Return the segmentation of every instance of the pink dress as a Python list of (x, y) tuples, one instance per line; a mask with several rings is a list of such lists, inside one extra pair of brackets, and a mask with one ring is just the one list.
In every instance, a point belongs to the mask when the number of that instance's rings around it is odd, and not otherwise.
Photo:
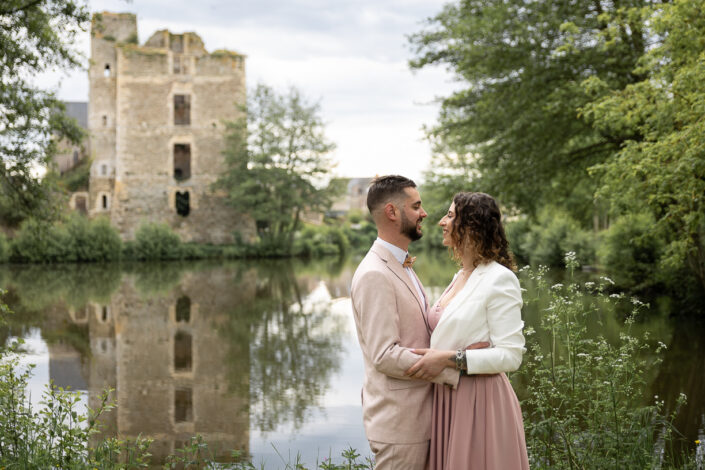
[[(434, 385), (432, 432), (430, 446), (430, 470), (528, 470), (529, 466), (521, 410), (518, 400), (509, 381), (504, 373), (486, 376), (475, 376), (461, 375), (457, 390), (444, 385)], [(439, 299), (429, 312), (429, 325), (434, 330), (444, 312)], [(449, 286), (441, 297), (449, 290)]]

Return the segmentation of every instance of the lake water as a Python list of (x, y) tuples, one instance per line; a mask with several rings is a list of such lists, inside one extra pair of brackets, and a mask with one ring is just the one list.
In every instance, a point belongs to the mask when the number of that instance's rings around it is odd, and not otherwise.
[[(370, 452), (362, 429), (360, 399), (363, 367), (355, 333), (349, 298), (350, 280), (360, 257), (345, 260), (206, 262), (120, 265), (0, 266), (0, 285), (9, 291), (5, 299), (15, 312), (6, 327), (0, 328), (0, 342), (23, 337), (28, 350), (22, 361), (37, 364), (30, 386), (33, 402), (38, 404), (42, 390), (51, 379), (57, 385), (80, 391), (87, 406), (96, 407), (103, 389), (114, 388), (117, 408), (103, 418), (104, 434), (129, 438), (146, 435), (154, 439), (151, 450), (156, 462), (183, 445), (189, 437), (199, 433), (225, 459), (233, 448), (252, 454), (254, 462), (274, 470), (297, 458), (310, 465), (351, 446), (367, 456)], [(670, 406), (681, 391), (690, 397), (676, 424), (690, 441), (705, 438), (705, 329), (698, 323), (671, 320), (663, 307), (657, 308), (636, 325), (637, 330), (651, 332), (652, 340), (668, 344), (663, 363), (650, 371), (650, 387), (643, 392), (646, 401), (658, 394)], [(443, 252), (421, 255), (414, 268), (434, 301), (456, 271)], [(589, 329), (615, 339), (622, 327), (618, 313), (609, 312)], [(526, 325), (536, 324), (541, 314), (540, 301), (524, 309)]]

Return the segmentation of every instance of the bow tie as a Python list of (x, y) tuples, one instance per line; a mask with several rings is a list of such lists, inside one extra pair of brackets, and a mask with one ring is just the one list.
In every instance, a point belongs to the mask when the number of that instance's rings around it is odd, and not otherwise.
[(411, 257), (407, 254), (405, 259), (402, 265), (403, 265), (404, 268), (412, 268), (414, 263), (416, 259), (416, 257)]

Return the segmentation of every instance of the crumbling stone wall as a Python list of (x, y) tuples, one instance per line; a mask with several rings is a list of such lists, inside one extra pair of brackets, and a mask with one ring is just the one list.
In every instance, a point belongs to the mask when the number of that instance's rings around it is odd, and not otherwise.
[[(90, 88), (89, 125), (93, 158), (90, 193), (90, 214), (106, 213), (125, 239), (132, 239), (140, 224), (147, 221), (166, 222), (186, 241), (224, 243), (231, 242), (236, 231), (246, 240), (254, 236), (252, 221), (236, 213), (210, 188), (224, 169), (224, 122), (240, 118), (239, 106), (245, 101), (245, 79), (244, 56), (231, 51), (218, 51), (209, 55), (196, 33), (173, 34), (167, 31), (158, 31), (142, 46), (136, 45), (136, 16), (106, 12), (94, 17), (92, 29), (92, 60), (89, 72)], [(110, 192), (107, 208), (104, 197), (106, 191)], [(188, 173), (178, 166), (188, 163)]]

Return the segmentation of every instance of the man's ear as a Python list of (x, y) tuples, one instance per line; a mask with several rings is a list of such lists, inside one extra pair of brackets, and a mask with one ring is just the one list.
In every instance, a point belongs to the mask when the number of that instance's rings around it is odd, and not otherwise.
[(396, 220), (397, 216), (396, 214), (397, 210), (393, 203), (389, 202), (390, 203), (385, 204), (383, 211), (387, 219), (392, 220)]

